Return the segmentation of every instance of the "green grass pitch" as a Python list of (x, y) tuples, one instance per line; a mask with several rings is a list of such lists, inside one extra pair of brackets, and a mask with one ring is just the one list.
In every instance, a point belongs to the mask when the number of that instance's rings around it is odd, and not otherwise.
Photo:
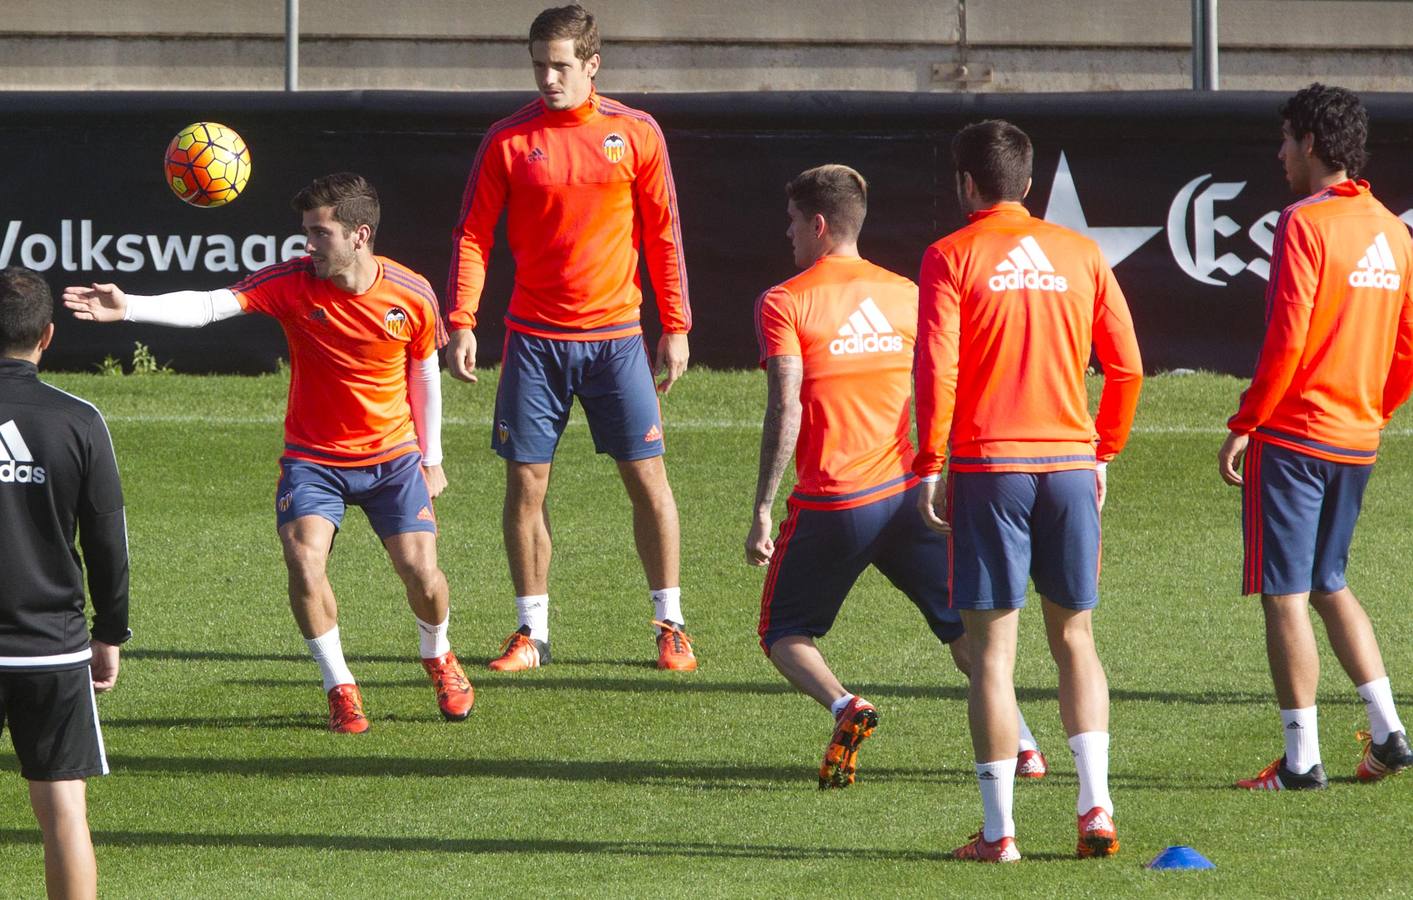
[[(133, 629), (117, 689), (99, 702), (113, 774), (89, 784), (102, 894), (109, 897), (538, 896), (1190, 896), (1400, 894), (1410, 889), (1410, 775), (1369, 787), (1352, 781), (1364, 711), (1321, 635), (1321, 746), (1332, 783), (1327, 793), (1252, 795), (1229, 787), (1282, 752), (1257, 603), (1239, 598), (1238, 493), (1218, 482), (1214, 457), (1241, 384), (1219, 376), (1155, 377), (1148, 382), (1129, 449), (1111, 469), (1097, 638), (1112, 687), (1112, 783), (1123, 850), (1113, 861), (1074, 861), (1075, 774), (1061, 728), (1038, 609), (1024, 611), (1016, 682), (1023, 708), (1053, 767), (1046, 781), (1016, 788), (1021, 866), (973, 867), (945, 858), (980, 825), (961, 679), (910, 605), (873, 572), (859, 583), (823, 648), (846, 684), (879, 705), (882, 727), (861, 753), (859, 783), (844, 792), (817, 792), (814, 772), (832, 724), (826, 713), (789, 689), (757, 648), (754, 631), (763, 574), (741, 560), (755, 478), (763, 377), (760, 373), (692, 371), (664, 403), (670, 472), (682, 515), (685, 610), (702, 665), (695, 675), (655, 672), (646, 588), (632, 546), (628, 503), (608, 461), (595, 457), (582, 422), (570, 427), (553, 477), (552, 665), (526, 674), (494, 675), (483, 668), (515, 621), (499, 532), (502, 466), (488, 449), (493, 373), (473, 387), (445, 381), (449, 491), (438, 504), (441, 560), (453, 588), (452, 640), (478, 690), (469, 721), (443, 723), (416, 659), (416, 634), (395, 576), (361, 513), (351, 511), (330, 563), (346, 650), (363, 687), (373, 731), (357, 738), (327, 734), (318, 677), (289, 615), (272, 510), (285, 387), (283, 378), (46, 376), (106, 411), (126, 484), (131, 538)], [(1413, 718), (1413, 629), (1408, 612), (1413, 435), (1403, 418), (1390, 426), (1353, 549), (1352, 582), (1373, 618), (1405, 715)], [(8, 739), (0, 742), (0, 897), (41, 896), (41, 849)], [(1141, 866), (1165, 846), (1190, 843), (1217, 863), (1213, 872), (1154, 873)]]

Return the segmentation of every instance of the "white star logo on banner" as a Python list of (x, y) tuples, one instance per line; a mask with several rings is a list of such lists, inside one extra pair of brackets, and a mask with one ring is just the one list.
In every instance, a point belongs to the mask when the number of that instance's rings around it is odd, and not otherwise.
[(1093, 226), (1089, 225), (1080, 204), (1074, 180), (1065, 155), (1062, 150), (1043, 219), (1086, 235), (1097, 243), (1108, 265), (1113, 268), (1158, 233), (1161, 228), (1144, 226), (1126, 227)]

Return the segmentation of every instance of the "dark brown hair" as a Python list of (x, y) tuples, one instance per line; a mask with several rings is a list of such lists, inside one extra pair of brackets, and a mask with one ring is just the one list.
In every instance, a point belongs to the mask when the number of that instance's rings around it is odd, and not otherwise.
[(963, 173), (970, 174), (982, 199), (989, 202), (1018, 201), (1024, 198), (1032, 173), (1033, 149), (1028, 137), (1019, 127), (1000, 119), (971, 124), (962, 129), (952, 140), (952, 154), (958, 177)]
[(531, 44), (541, 41), (546, 42), (569, 39), (574, 41), (575, 56), (584, 62), (600, 52), (600, 37), (595, 17), (578, 3), (566, 6), (547, 8), (537, 16), (530, 27), (529, 40)]
[(0, 351), (5, 354), (28, 353), (36, 348), (46, 328), (53, 320), (53, 298), (46, 280), (36, 272), (24, 267), (13, 266), (0, 270)]
[(821, 215), (829, 225), (831, 231), (840, 238), (848, 240), (858, 239), (867, 211), (867, 182), (859, 172), (843, 164), (827, 164), (804, 171), (791, 180), (786, 186), (787, 197), (805, 216)]
[(380, 206), (377, 192), (365, 178), (354, 173), (344, 172), (317, 178), (296, 194), (292, 200), (292, 207), (300, 213), (324, 207), (332, 207), (333, 217), (348, 232), (366, 224), (370, 230), (369, 247), (376, 236), (380, 218)]

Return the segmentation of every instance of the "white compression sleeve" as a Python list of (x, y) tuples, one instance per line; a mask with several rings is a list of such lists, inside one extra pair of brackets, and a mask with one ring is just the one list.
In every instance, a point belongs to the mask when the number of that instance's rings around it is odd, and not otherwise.
[(124, 320), (140, 324), (154, 324), (195, 328), (243, 314), (244, 311), (234, 293), (227, 288), (214, 291), (180, 291), (152, 296), (128, 295)]
[(408, 380), (409, 401), (424, 466), (436, 466), (441, 464), (443, 455), (441, 442), (442, 404), (440, 375), (437, 355), (434, 353), (426, 359), (412, 362), (409, 367)]

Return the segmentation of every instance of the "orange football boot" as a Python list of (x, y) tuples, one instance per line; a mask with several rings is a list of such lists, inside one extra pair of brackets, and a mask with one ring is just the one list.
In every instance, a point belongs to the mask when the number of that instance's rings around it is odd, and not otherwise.
[(661, 629), (657, 639), (659, 655), (657, 667), (661, 669), (679, 671), (696, 671), (697, 663), (691, 644), (691, 639), (676, 622), (654, 621), (653, 625)]
[(952, 851), (953, 859), (989, 863), (1013, 863), (1021, 860), (1021, 856), (1014, 838), (1010, 836), (1004, 836), (993, 842), (985, 840), (983, 831), (971, 836), (968, 843)]
[(1077, 856), (1081, 858), (1095, 858), (1113, 856), (1119, 851), (1120, 845), (1116, 833), (1116, 826), (1111, 816), (1101, 806), (1096, 806), (1077, 818), (1078, 833)]
[(836, 718), (836, 726), (819, 769), (819, 789), (844, 788), (854, 783), (858, 749), (861, 743), (871, 735), (878, 726), (879, 717), (875, 707), (865, 699), (855, 695)]
[(327, 695), (330, 713), (329, 718), (329, 728), (333, 733), (356, 734), (368, 731), (370, 724), (364, 713), (361, 692), (356, 684), (339, 684), (330, 689)]
[(448, 721), (460, 721), (468, 718), (474, 703), (474, 690), (455, 655), (450, 651), (439, 657), (422, 659), (422, 665), (432, 681), (441, 713)]
[(489, 663), (489, 668), (494, 671), (507, 672), (516, 672), (539, 667), (550, 662), (549, 644), (530, 638), (528, 626), (521, 626), (506, 639), (502, 646), (500, 655)]

